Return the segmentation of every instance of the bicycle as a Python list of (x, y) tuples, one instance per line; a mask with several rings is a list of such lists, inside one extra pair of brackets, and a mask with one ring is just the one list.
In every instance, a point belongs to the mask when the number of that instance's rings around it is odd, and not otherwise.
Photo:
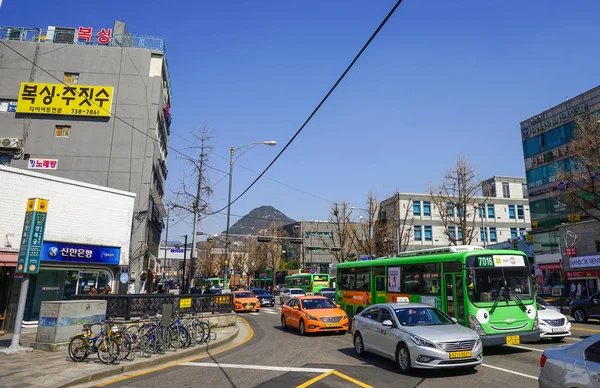
[[(83, 324), (82, 333), (77, 334), (72, 337), (69, 342), (68, 349), (69, 357), (75, 362), (80, 362), (84, 360), (92, 353), (97, 353), (99, 360), (105, 364), (116, 363), (120, 360), (120, 347), (119, 342), (120, 336), (118, 328), (109, 326), (106, 334), (103, 326), (110, 325), (108, 320), (103, 322), (97, 322), (90, 324)], [(92, 326), (100, 326), (100, 331), (98, 335), (93, 335)]]

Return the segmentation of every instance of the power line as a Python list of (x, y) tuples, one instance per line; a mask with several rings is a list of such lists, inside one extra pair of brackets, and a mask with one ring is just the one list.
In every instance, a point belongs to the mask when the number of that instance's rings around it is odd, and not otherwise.
[(226, 206), (215, 213), (220, 212), (230, 206), (237, 201), (256, 184), (287, 149), (307, 125), (338, 86), (371, 43), (394, 13), (403, 0), (398, 0), (396, 3), (376, 29), (342, 74), (301, 126), (283, 148), (269, 164), (249, 186), (238, 196)]

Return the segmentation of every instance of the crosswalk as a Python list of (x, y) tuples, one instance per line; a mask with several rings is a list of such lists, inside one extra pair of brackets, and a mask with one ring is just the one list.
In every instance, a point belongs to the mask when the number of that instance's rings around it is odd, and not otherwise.
[(276, 307), (264, 308), (266, 307), (261, 308), (260, 312), (251, 312), (250, 315), (260, 315), (264, 313), (274, 315), (279, 315), (280, 313), (281, 307), (279, 306), (274, 306)]

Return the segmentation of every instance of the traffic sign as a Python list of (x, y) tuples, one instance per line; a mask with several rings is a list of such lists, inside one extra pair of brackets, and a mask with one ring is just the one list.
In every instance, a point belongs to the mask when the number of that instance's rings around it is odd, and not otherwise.
[(315, 272), (315, 269), (311, 269), (310, 272), (311, 274), (315, 274), (316, 270)]
[(39, 273), (40, 258), (47, 215), (48, 200), (40, 198), (29, 198), (27, 204), (24, 224), (22, 232), (21, 241), (18, 258), (16, 273), (35, 274)]
[(127, 284), (129, 281), (129, 277), (128, 273), (122, 273), (120, 276), (120, 282), (124, 284)]
[(125, 266), (121, 267), (121, 273), (126, 274), (130, 273), (129, 272), (129, 268), (128, 266)]

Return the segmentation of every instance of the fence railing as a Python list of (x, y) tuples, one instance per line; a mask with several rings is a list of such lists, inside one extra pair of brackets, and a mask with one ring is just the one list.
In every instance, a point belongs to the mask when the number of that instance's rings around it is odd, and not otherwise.
[(173, 312), (192, 313), (228, 313), (233, 311), (233, 295), (229, 294), (215, 294), (199, 295), (195, 294), (183, 295), (157, 294), (139, 294), (127, 295), (99, 294), (93, 295), (88, 294), (84, 295), (74, 295), (72, 299), (83, 300), (107, 300), (107, 308), (106, 317), (111, 319), (118, 318), (123, 318), (128, 320), (134, 317), (142, 317), (147, 314), (151, 316), (161, 313), (163, 304), (171, 304), (173, 307)]

